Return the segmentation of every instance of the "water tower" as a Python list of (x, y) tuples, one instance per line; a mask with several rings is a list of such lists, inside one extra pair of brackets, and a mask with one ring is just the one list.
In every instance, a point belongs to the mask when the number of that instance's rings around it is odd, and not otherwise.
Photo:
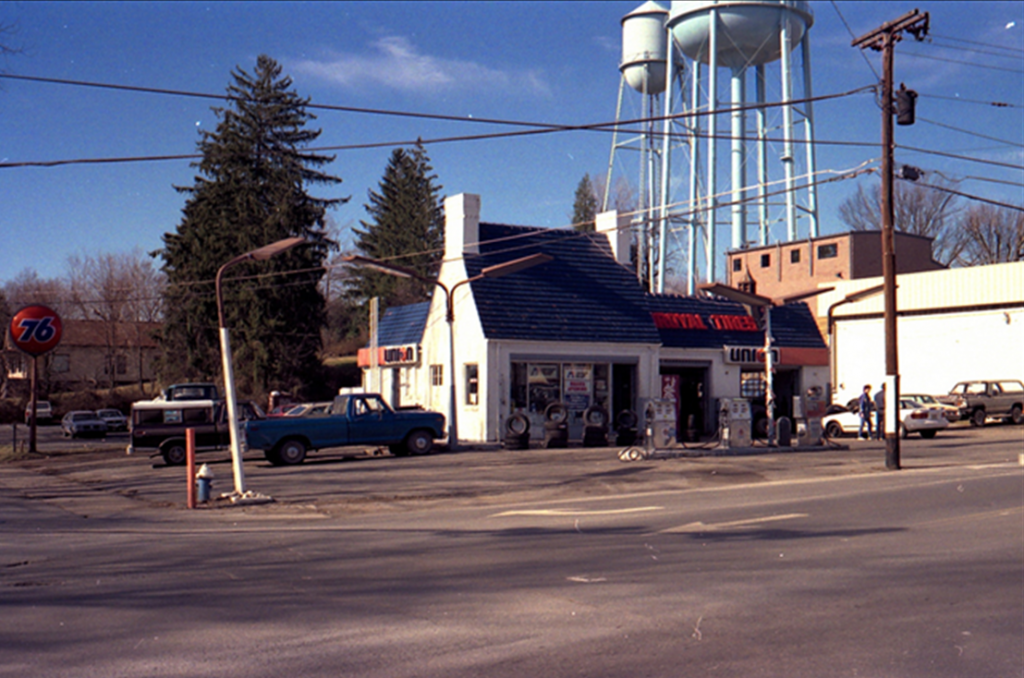
[[(793, 102), (792, 53), (798, 44), (802, 54), (804, 99), (812, 98), (808, 31), (814, 20), (808, 2), (801, 0), (705, 0), (701, 1), (673, 1), (667, 25), (672, 38), (669, 44), (692, 60), (693, 92), (688, 109), (706, 121), (706, 132), (694, 134), (694, 143), (706, 149), (703, 154), (696, 147), (692, 155), (706, 158), (705, 186), (699, 220), (708, 228), (708, 246), (705, 258), (708, 280), (714, 280), (717, 256), (715, 238), (720, 190), (718, 170), (719, 67), (731, 69), (730, 106), (730, 178), (728, 191), (731, 210), (731, 249), (741, 249), (752, 242), (747, 235), (748, 202), (754, 189), (748, 186), (747, 108), (748, 104), (746, 74), (753, 66), (756, 82), (755, 116), (757, 129), (754, 134), (757, 163), (756, 199), (759, 225), (758, 244), (770, 242), (771, 206), (783, 202), (787, 241), (797, 239), (797, 199), (804, 194), (806, 202), (801, 207), (809, 220), (808, 237), (818, 236), (817, 201), (813, 184), (815, 168), (812, 106), (808, 100), (797, 109)], [(772, 110), (781, 110), (781, 124), (769, 134), (766, 64), (780, 62), (779, 91)], [(802, 115), (805, 145), (803, 189), (796, 185), (795, 114)], [(772, 164), (768, 154), (770, 136), (782, 147), (777, 157), (783, 176), (782, 182), (771, 181)], [(707, 82), (701, 80), (701, 65), (707, 65)], [(697, 276), (690, 275), (691, 286)], [(772, 201), (772, 193), (781, 196)]]
[(659, 268), (659, 233), (655, 226), (655, 210), (662, 204), (660, 175), (663, 165), (658, 147), (660, 134), (655, 119), (661, 112), (661, 95), (666, 91), (667, 79), (682, 68), (681, 60), (669, 69), (667, 23), (669, 11), (652, 1), (648, 1), (622, 18), (622, 59), (620, 65), (621, 78), (615, 123), (622, 122), (624, 96), (628, 93), (627, 88), (640, 95), (638, 119), (644, 121), (630, 125), (632, 130), (625, 135), (616, 124), (609, 164), (602, 211), (608, 211), (614, 187), (612, 181), (617, 153), (635, 150), (638, 161), (637, 203), (632, 222), (637, 246), (638, 276), (645, 285), (652, 289), (656, 287)]

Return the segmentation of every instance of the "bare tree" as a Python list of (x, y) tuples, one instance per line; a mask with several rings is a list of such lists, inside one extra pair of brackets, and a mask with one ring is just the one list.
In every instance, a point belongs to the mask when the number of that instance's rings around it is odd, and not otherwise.
[(970, 266), (1020, 261), (1024, 260), (1024, 211), (1007, 209), (987, 204), (975, 203), (968, 209), (959, 230), (962, 248), (959, 254), (959, 264)]
[[(894, 186), (894, 213), (896, 230), (933, 238), (933, 259), (944, 265), (949, 265), (957, 261), (963, 245), (956, 231), (956, 219), (962, 209), (956, 195), (945, 191), (907, 182), (897, 182)], [(867, 192), (862, 184), (855, 193), (839, 206), (839, 217), (854, 231), (881, 230), (880, 185)], [(928, 182), (940, 188), (952, 188), (957, 183), (936, 177)]]
[(137, 361), (140, 386), (143, 380), (143, 352), (144, 334), (143, 323), (160, 320), (163, 285), (162, 274), (156, 271), (151, 260), (137, 249), (129, 253), (110, 253), (81, 257), (74, 255), (68, 258), (67, 288), (69, 292), (68, 304), (78, 319), (102, 322), (106, 345), (105, 366), (106, 380), (111, 389), (116, 383), (118, 373), (123, 372), (130, 352)]

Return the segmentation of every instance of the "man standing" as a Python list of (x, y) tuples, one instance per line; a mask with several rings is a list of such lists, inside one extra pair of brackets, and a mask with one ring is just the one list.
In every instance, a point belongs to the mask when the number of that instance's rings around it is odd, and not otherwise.
[[(872, 436), (872, 421), (871, 417), (872, 401), (870, 392), (871, 388), (870, 384), (864, 386), (863, 390), (858, 400), (858, 408), (860, 419), (860, 424), (858, 434), (859, 439), (870, 439)], [(865, 435), (865, 426), (867, 430), (867, 435)]]
[(885, 431), (884, 420), (886, 385), (883, 383), (881, 387), (874, 395), (875, 423), (875, 438), (879, 440), (883, 440)]

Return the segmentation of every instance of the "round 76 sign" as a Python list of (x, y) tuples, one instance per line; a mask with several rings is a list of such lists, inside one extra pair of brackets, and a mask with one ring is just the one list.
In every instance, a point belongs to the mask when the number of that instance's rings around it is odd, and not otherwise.
[(62, 323), (58, 314), (47, 306), (39, 305), (32, 305), (23, 308), (15, 314), (11, 321), (10, 330), (11, 337), (15, 346), (24, 352), (34, 356), (42, 355), (53, 349), (59, 344), (62, 334)]

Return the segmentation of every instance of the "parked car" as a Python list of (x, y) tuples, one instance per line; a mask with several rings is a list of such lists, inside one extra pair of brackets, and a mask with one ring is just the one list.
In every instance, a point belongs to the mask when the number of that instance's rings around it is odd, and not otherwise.
[(66, 437), (74, 438), (79, 437), (104, 437), (107, 432), (107, 424), (93, 411), (80, 410), (68, 412), (61, 420), (61, 433)]
[(980, 380), (960, 382), (951, 389), (948, 396), (943, 397), (942, 401), (958, 407), (961, 419), (969, 419), (974, 426), (983, 426), (990, 417), (1002, 418), (1016, 424), (1024, 422), (1022, 411), (1024, 407), (1024, 384), (1018, 380)]
[(948, 421), (952, 423), (960, 420), (960, 413), (958, 407), (941, 402), (931, 395), (923, 394), (907, 394), (901, 393), (900, 398), (912, 401), (924, 407), (928, 407), (940, 409)]
[[(36, 406), (36, 423), (38, 424), (51, 422), (53, 418), (53, 410), (50, 401), (37, 401)], [(27, 426), (30, 423), (31, 413), (31, 403), (25, 408), (25, 422)]]
[(171, 401), (186, 400), (219, 400), (220, 398), (216, 385), (208, 382), (201, 382), (197, 383), (191, 383), (175, 384), (170, 386), (163, 390), (157, 400)]
[(128, 419), (121, 411), (114, 409), (102, 409), (97, 411), (97, 415), (107, 424), (108, 431), (127, 431), (128, 427)]
[[(942, 411), (936, 408), (924, 407), (910, 400), (901, 398), (899, 416), (900, 424), (899, 429), (900, 435), (905, 438), (912, 433), (919, 432), (923, 438), (933, 438), (939, 430), (945, 429), (949, 423)], [(822, 425), (827, 437), (836, 438), (846, 434), (856, 435), (860, 427), (860, 417), (855, 407), (846, 407), (822, 418)]]

